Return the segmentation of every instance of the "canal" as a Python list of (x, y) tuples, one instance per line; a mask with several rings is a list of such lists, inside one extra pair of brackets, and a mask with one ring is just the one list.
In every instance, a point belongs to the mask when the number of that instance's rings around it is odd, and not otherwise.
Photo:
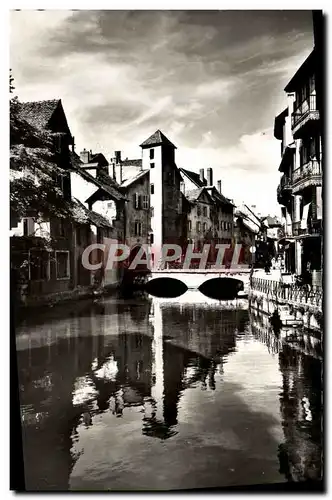
[(16, 332), (26, 490), (165, 490), (266, 484), (320, 479), (322, 472), (322, 456), (321, 361), (279, 340), (249, 312), (247, 301), (218, 302), (197, 292), (189, 291), (177, 299), (164, 299), (147, 296), (124, 300), (112, 297), (51, 308), (22, 322)]

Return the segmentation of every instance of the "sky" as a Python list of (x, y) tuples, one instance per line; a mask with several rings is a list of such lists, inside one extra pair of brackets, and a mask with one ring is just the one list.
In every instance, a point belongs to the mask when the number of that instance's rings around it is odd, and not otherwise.
[(115, 150), (121, 150), (124, 158), (141, 158), (140, 144), (159, 128), (177, 146), (176, 155), (177, 166), (198, 172), (200, 168), (212, 167), (215, 184), (221, 178), (223, 194), (239, 204), (244, 201), (263, 215), (281, 213), (276, 197), (276, 189), (279, 181), (280, 143), (273, 136), (274, 119), (287, 105), (285, 86), (313, 48), (313, 40), (311, 11), (193, 11), (132, 11), (50, 10), (44, 11), (23, 10), (11, 12), (10, 33), (10, 63), (15, 81), (15, 91), (21, 102), (61, 98), (78, 154), (83, 148), (104, 153), (109, 160)]

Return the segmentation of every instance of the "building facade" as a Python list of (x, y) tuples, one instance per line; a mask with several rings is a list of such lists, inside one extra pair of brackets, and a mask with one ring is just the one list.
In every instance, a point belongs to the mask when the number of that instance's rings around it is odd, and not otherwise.
[(286, 270), (300, 276), (304, 279), (316, 282), (320, 280), (322, 264), (322, 218), (323, 214), (322, 199), (322, 166), (323, 160), (322, 137), (322, 122), (318, 104), (319, 100), (318, 95), (317, 76), (321, 62), (321, 56), (316, 46), (285, 88), (288, 96), (288, 106), (275, 120), (275, 137), (281, 141), (281, 152), (282, 156), (279, 169), (282, 174), (277, 191), (278, 202), (282, 205), (283, 220), (285, 228)]

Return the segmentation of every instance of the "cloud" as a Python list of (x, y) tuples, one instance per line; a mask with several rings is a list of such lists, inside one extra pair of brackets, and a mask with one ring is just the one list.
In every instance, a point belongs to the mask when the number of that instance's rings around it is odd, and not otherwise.
[[(274, 118), (285, 106), (284, 86), (312, 48), (311, 13), (303, 11), (111, 11), (20, 11), (11, 13), (11, 65), (19, 98), (24, 101), (61, 98), (77, 148), (99, 149), (109, 156), (116, 149), (123, 149), (125, 156), (140, 157), (139, 144), (159, 128), (179, 147), (177, 154), (182, 167), (212, 166), (219, 170), (229, 191), (245, 191), (250, 183), (251, 189), (260, 184), (259, 177), (268, 183), (276, 175), (279, 158), (279, 144), (271, 135)], [(269, 196), (275, 198), (275, 188), (271, 185)]]

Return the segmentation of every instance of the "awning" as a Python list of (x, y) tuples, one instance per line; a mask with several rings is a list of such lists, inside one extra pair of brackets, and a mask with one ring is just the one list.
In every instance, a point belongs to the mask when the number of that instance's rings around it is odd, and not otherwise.
[(309, 204), (304, 205), (303, 210), (301, 222), (300, 227), (302, 229), (307, 229), (307, 224), (309, 209), (311, 202), (307, 203)]
[(281, 172), (286, 172), (292, 160), (293, 155), (295, 152), (295, 145), (291, 144), (293, 145), (286, 146), (280, 165), (278, 170)]

